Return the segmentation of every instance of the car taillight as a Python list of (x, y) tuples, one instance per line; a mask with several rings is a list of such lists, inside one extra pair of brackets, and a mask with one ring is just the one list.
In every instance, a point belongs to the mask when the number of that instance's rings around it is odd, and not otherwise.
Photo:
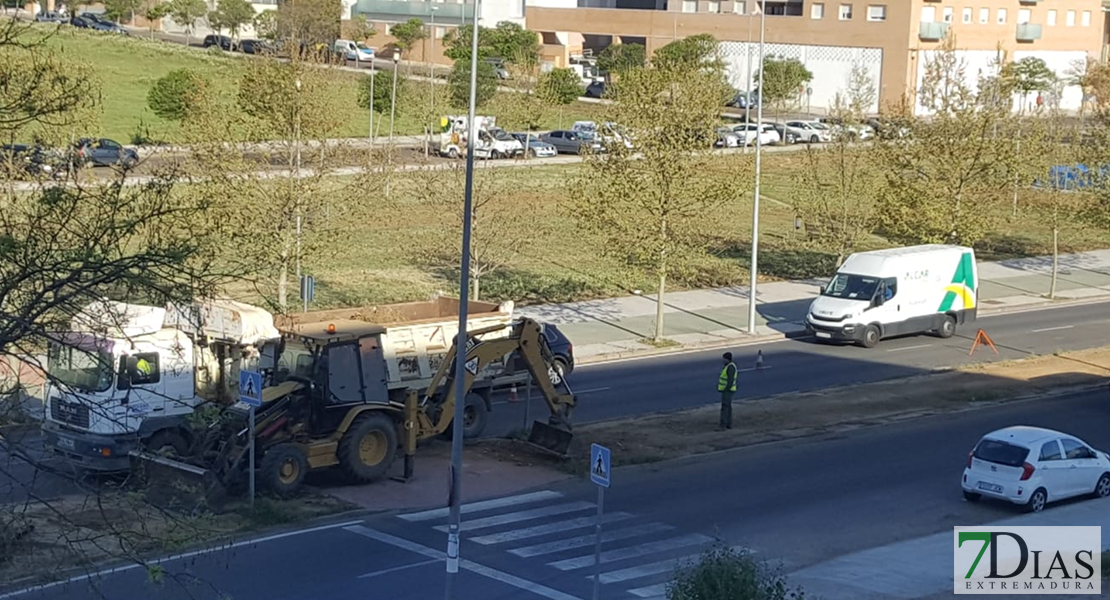
[(1029, 463), (1025, 462), (1022, 467), (1023, 471), (1020, 480), (1023, 481), (1029, 480), (1035, 470), (1035, 467)]
[(966, 468), (970, 469), (972, 466), (973, 456), (974, 452), (972, 451), (973, 452), (969, 452), (967, 459)]

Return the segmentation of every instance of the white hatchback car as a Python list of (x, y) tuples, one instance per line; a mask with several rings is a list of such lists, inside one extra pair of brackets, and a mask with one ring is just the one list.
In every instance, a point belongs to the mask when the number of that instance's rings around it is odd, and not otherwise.
[(974, 502), (983, 497), (1001, 499), (1023, 507), (1032, 512), (1041, 512), (1047, 503), (1077, 496), (1092, 495), (1102, 498), (1110, 497), (1110, 454), (1096, 450), (1076, 437), (1049, 429), (1024, 426), (1014, 426), (995, 431), (984, 436), (969, 454), (962, 481), (963, 494), (966, 499)]

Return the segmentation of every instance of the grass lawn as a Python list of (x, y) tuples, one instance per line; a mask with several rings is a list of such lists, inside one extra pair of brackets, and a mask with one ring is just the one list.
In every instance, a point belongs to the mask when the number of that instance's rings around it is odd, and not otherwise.
[[(155, 142), (175, 143), (182, 139), (178, 124), (160, 119), (147, 106), (147, 93), (155, 81), (176, 68), (194, 69), (208, 78), (223, 101), (232, 103), (244, 62), (256, 58), (242, 55), (225, 55), (215, 51), (206, 51), (166, 42), (152, 41), (141, 36), (121, 37), (62, 27), (48, 41), (49, 46), (68, 59), (87, 64), (100, 82), (102, 111), (98, 122), (90, 124), (82, 130), (73, 132), (74, 136), (97, 135), (112, 138), (123, 143), (132, 143), (139, 135)], [(345, 115), (346, 128), (339, 133), (344, 137), (362, 137), (367, 135), (368, 113), (357, 105), (357, 84), (362, 75), (354, 72), (343, 72), (340, 87), (333, 92), (348, 98), (349, 114)], [(554, 109), (542, 120), (545, 128), (568, 126), (576, 120), (593, 118), (598, 112), (599, 105), (576, 102), (560, 109)], [(420, 134), (423, 126), (413, 117), (405, 115), (399, 103), (395, 132), (401, 135)], [(505, 105), (495, 99), (481, 113), (500, 117)], [(387, 132), (389, 127), (389, 112), (374, 119), (382, 125), (380, 131)], [(413, 82), (414, 86), (429, 85), (425, 82)]]

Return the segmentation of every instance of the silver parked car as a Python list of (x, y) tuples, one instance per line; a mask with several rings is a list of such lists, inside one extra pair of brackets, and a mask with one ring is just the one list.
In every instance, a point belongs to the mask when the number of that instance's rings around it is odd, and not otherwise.
[(589, 132), (564, 130), (556, 130), (541, 135), (540, 139), (544, 142), (550, 144), (555, 147), (558, 153), (581, 154), (588, 152), (604, 152), (604, 147), (596, 136)]
[(785, 123), (787, 127), (795, 129), (799, 132), (798, 139), (803, 142), (813, 143), (826, 142), (830, 141), (831, 137), (831, 131), (821, 123), (804, 121), (789, 121)]

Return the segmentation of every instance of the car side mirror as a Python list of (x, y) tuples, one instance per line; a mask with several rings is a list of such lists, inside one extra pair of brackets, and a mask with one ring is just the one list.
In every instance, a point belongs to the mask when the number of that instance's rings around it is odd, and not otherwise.
[(885, 303), (885, 299), (881, 293), (874, 298), (873, 303), (874, 306), (880, 306), (884, 304)]
[(819, 285), (819, 295), (824, 295), (826, 291), (827, 287), (825, 285), (821, 285), (820, 287)]

